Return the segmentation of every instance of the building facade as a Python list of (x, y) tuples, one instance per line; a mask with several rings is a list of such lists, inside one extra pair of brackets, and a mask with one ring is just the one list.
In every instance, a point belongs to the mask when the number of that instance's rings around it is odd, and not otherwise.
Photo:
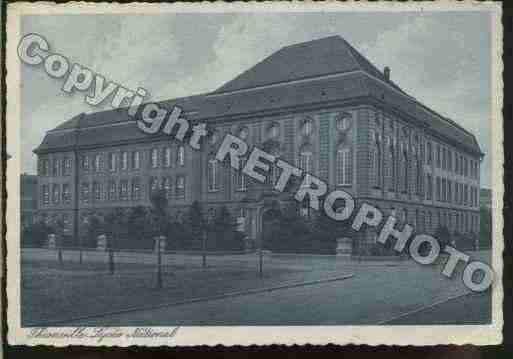
[(21, 220), (22, 228), (26, 228), (34, 223), (37, 217), (37, 213), (39, 200), (38, 191), (38, 177), (34, 175), (22, 174), (21, 177), (21, 186), (20, 190), (21, 194)]
[[(279, 174), (279, 168), (273, 168), (264, 185), (214, 160), (215, 154), (224, 136), (230, 133), (326, 181), (330, 188), (341, 188), (353, 195), (356, 200), (374, 203), (383, 211), (415, 226), (417, 230), (433, 233), (439, 225), (446, 225), (452, 233), (477, 233), (479, 228), (479, 211), (480, 165), (483, 155), (473, 134), (420, 103), (392, 82), (388, 67), (382, 73), (341, 37), (331, 37), (285, 47), (211, 93), (163, 102), (166, 107), (180, 106), (189, 120), (207, 122), (209, 134), (199, 151), (162, 135), (148, 135), (140, 131), (124, 109), (78, 115), (46, 133), (44, 140), (35, 151), (38, 157), (39, 205), (41, 217), (48, 219), (60, 217), (70, 233), (91, 210), (104, 212), (120, 207), (149, 206), (151, 189), (163, 188), (169, 199), (171, 216), (178, 218), (184, 215), (193, 201), (201, 202), (208, 218), (222, 205), (226, 205), (249, 238), (258, 242), (270, 210), (279, 211), (292, 197), (285, 192), (278, 194), (271, 189)], [(361, 237), (364, 243), (372, 244), (377, 234), (369, 230)]]

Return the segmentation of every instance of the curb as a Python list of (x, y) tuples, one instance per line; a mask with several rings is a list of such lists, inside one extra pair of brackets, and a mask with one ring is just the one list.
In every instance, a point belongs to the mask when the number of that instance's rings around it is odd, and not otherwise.
[(422, 312), (426, 310), (431, 309), (439, 305), (473, 294), (476, 294), (473, 292), (465, 292), (467, 293), (456, 294), (458, 295), (451, 296), (445, 299), (437, 301), (426, 306), (419, 308), (400, 314), (388, 319), (380, 321), (375, 325), (386, 325), (386, 324), (396, 320), (399, 319)]
[(121, 314), (133, 312), (164, 308), (201, 302), (235, 297), (253, 294), (256, 294), (278, 290), (325, 283), (348, 279), (354, 277), (353, 273), (345, 275), (305, 282), (300, 282), (284, 284), (276, 286), (261, 288), (251, 289), (243, 291), (230, 292), (211, 296), (194, 298), (172, 302), (149, 306), (145, 306), (135, 307), (97, 314), (76, 317), (47, 323), (43, 325), (31, 325), (27, 327), (47, 327), (56, 326), (60, 324), (81, 320), (105, 317), (105, 316)]

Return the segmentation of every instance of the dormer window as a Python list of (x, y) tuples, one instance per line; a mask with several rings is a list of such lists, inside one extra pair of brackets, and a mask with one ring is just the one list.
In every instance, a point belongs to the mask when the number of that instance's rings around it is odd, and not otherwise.
[(215, 130), (210, 133), (209, 139), (208, 139), (210, 144), (213, 145), (218, 141), (219, 135), (217, 130)]
[(247, 127), (243, 127), (239, 130), (238, 135), (238, 137), (242, 140), (246, 140), (248, 136), (249, 132)]
[(337, 130), (341, 131), (345, 131), (349, 129), (351, 127), (352, 121), (351, 115), (348, 113), (343, 113), (338, 116), (336, 120), (336, 124)]
[(277, 124), (273, 124), (269, 127), (268, 132), (268, 137), (271, 139), (275, 139), (278, 137), (279, 133), (279, 127)]

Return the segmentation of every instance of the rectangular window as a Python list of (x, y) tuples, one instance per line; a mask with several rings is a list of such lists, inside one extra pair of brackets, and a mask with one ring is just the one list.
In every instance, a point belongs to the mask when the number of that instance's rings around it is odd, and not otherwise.
[(432, 199), (433, 189), (432, 179), (431, 175), (428, 174), (426, 177), (426, 179), (427, 199), (430, 200)]
[(96, 201), (100, 201), (101, 199), (101, 190), (102, 192), (101, 184), (97, 182), (94, 182), (93, 185), (93, 192), (94, 200)]
[(347, 148), (337, 151), (336, 165), (337, 180), (337, 184), (342, 185), (350, 185), (352, 181), (352, 165), (351, 150)]
[(207, 175), (208, 190), (211, 191), (217, 191), (218, 189), (218, 166), (217, 160), (213, 159), (208, 160)]
[(132, 155), (132, 169), (136, 170), (140, 169), (140, 152), (138, 151), (134, 151)]
[(93, 167), (93, 171), (95, 172), (99, 172), (103, 170), (103, 157), (101, 154), (97, 154), (94, 156)]
[(115, 153), (110, 153), (109, 156), (109, 169), (111, 172), (115, 172), (117, 168), (117, 154)]
[(167, 198), (171, 198), (172, 189), (171, 186), (171, 178), (167, 177), (166, 177), (163, 182), (163, 187)]
[(177, 161), (178, 165), (183, 166), (185, 163), (185, 150), (184, 146), (179, 146), (177, 152)]
[(121, 155), (121, 170), (127, 170), (128, 168), (128, 153), (126, 152), (122, 152)]
[(60, 188), (58, 184), (54, 184), (52, 188), (52, 201), (55, 205), (56, 204), (60, 202)]
[(442, 153), (442, 169), (445, 170), (447, 169), (447, 152), (446, 148), (443, 148)]
[(49, 186), (47, 185), (42, 185), (42, 200), (43, 204), (48, 205), (50, 202)]
[(82, 168), (84, 171), (88, 171), (90, 167), (89, 158), (88, 156), (83, 156), (82, 159)]
[(178, 176), (176, 180), (176, 197), (179, 198), (185, 198), (185, 177), (183, 176)]
[(441, 150), (440, 145), (436, 145), (436, 167), (439, 168), (441, 167)]
[(89, 183), (85, 183), (85, 182), (81, 184), (81, 201), (84, 203), (89, 203), (89, 198), (90, 194)]
[(447, 200), (446, 191), (447, 190), (446, 185), (446, 180), (444, 177), (442, 180), (442, 197), (441, 199), (444, 203)]
[(119, 199), (122, 200), (128, 200), (128, 181), (126, 180), (122, 180), (121, 182), (120, 180), (119, 195)]
[(66, 183), (64, 183), (62, 189), (62, 199), (63, 203), (68, 204), (71, 202), (71, 198), (70, 185)]
[(464, 205), (467, 205), (468, 203), (468, 185), (464, 185), (464, 197), (463, 202), (464, 200)]
[(71, 158), (67, 157), (66, 156), (63, 160), (63, 175), (67, 176), (71, 175)]
[(41, 159), (40, 162), (39, 171), (40, 169), (40, 174), (43, 176), (48, 176), (49, 174), (49, 160), (47, 159)]
[(439, 201), (440, 201), (441, 197), (441, 181), (440, 177), (437, 177), (436, 180), (436, 200)]
[(451, 150), (448, 150), (447, 166), (447, 170), (450, 171), (452, 171), (452, 159), (453, 155)]
[(60, 161), (58, 159), (54, 159), (52, 163), (52, 176), (57, 176), (59, 175), (59, 171)]
[(431, 142), (428, 142), (427, 145), (426, 156), (427, 154), (427, 160), (426, 158), (427, 165), (431, 165), (432, 163), (432, 147)]
[(468, 175), (468, 159), (466, 158), (464, 158), (464, 176), (467, 177)]
[(459, 202), (459, 185), (456, 181), (454, 184), (455, 198), (455, 203), (458, 204)]
[(116, 198), (116, 182), (112, 181), (110, 181), (108, 187), (108, 199), (111, 200), (115, 200)]
[(170, 147), (166, 147), (164, 150), (164, 166), (166, 167), (170, 167), (171, 165), (171, 149)]
[(155, 148), (150, 150), (150, 159), (151, 167), (154, 168), (158, 167), (158, 149)]
[(238, 170), (237, 172), (236, 170), (234, 174), (235, 178), (236, 190), (239, 191), (246, 191), (247, 185), (247, 181), (246, 177), (242, 171), (243, 170)]
[(447, 182), (447, 200), (450, 204), (452, 201), (452, 182), (453, 181), (449, 180)]
[(132, 199), (135, 200), (140, 200), (141, 196), (141, 191), (140, 184), (138, 180), (134, 180), (132, 183)]

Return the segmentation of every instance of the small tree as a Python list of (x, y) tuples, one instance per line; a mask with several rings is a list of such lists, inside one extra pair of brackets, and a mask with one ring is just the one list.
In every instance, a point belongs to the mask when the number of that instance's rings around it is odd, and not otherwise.
[(139, 247), (147, 248), (151, 248), (152, 244), (152, 240), (153, 228), (149, 214), (146, 208), (142, 206), (137, 206), (130, 209), (128, 216), (128, 223), (126, 223), (126, 227), (128, 230), (127, 236), (129, 239), (129, 247), (141, 248)]
[(243, 234), (237, 231), (237, 226), (236, 222), (230, 213), (227, 207), (223, 205), (217, 212), (210, 230), (209, 240), (208, 242), (209, 248), (221, 250), (239, 250), (244, 249)]
[(165, 190), (161, 189), (159, 190), (153, 191), (150, 197), (150, 201), (152, 205), (152, 214), (151, 218), (153, 231), (155, 236), (162, 236), (166, 234), (169, 223), (166, 215), (168, 202)]
[(109, 239), (109, 246), (115, 248), (119, 246), (119, 241), (124, 229), (127, 223), (126, 216), (120, 208), (116, 208), (115, 210), (108, 213), (105, 217), (105, 225), (104, 230)]
[(206, 222), (204, 218), (201, 205), (198, 201), (194, 201), (190, 206), (188, 215), (184, 223), (189, 227), (191, 238), (194, 240), (202, 238), (203, 231), (206, 229)]

